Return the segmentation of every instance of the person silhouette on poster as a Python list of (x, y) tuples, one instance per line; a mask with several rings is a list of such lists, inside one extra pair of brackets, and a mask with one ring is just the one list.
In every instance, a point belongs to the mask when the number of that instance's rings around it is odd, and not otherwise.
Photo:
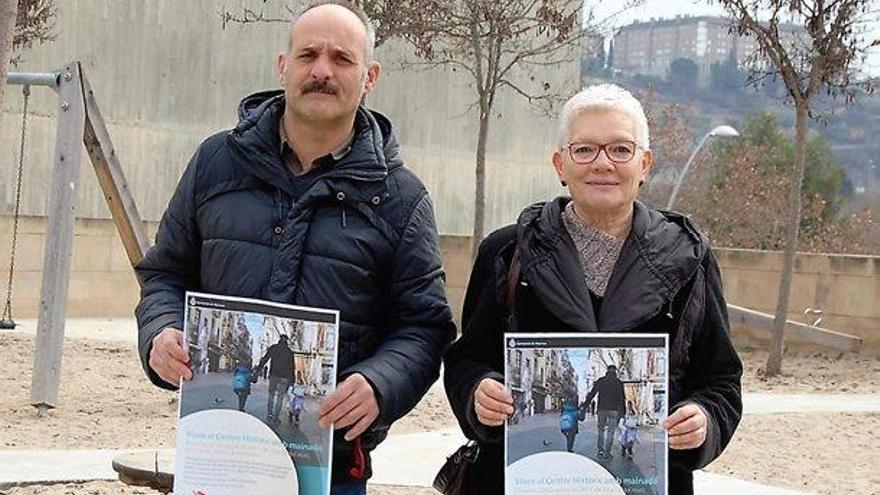
[(577, 399), (577, 390), (574, 384), (575, 380), (570, 374), (566, 374), (563, 392), (563, 398), (562, 405), (560, 409), (560, 429), (562, 433), (566, 438), (566, 448), (567, 452), (574, 452), (574, 447), (575, 438), (579, 431), (579, 424), (580, 414)]
[(625, 395), (622, 381), (617, 376), (617, 368), (613, 364), (608, 366), (605, 375), (597, 380), (581, 405), (582, 408), (586, 409), (594, 397), (598, 396), (597, 439), (597, 457), (608, 459), (612, 458), (611, 448), (613, 443), (614, 432), (621, 416), (625, 410)]
[(282, 405), (284, 399), (293, 379), (293, 352), (289, 347), (287, 335), (281, 334), (278, 341), (269, 348), (256, 367), (257, 371), (263, 368), (271, 360), (269, 371), (269, 383), (267, 403), (267, 423), (277, 423)]
[(236, 365), (233, 371), (233, 390), (238, 397), (238, 410), (244, 412), (247, 399), (251, 392), (251, 388), (252, 378), (255, 376), (252, 369), (252, 362), (248, 356), (239, 355)]

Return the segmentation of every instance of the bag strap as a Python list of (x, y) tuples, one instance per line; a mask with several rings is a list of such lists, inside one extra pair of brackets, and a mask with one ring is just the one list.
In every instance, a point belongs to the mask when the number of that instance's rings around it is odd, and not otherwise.
[(514, 250), (508, 271), (505, 289), (505, 305), (507, 328), (508, 333), (516, 330), (515, 302), (516, 290), (521, 267), (520, 251), (518, 245)]
[(508, 270), (507, 279), (505, 290), (505, 297), (506, 309), (509, 315), (513, 313), (515, 302), (516, 288), (521, 267), (520, 252), (519, 248), (516, 247), (512, 256), (511, 263)]

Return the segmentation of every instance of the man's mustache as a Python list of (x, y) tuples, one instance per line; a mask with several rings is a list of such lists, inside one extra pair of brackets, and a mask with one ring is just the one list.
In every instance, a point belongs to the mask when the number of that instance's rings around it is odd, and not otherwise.
[(302, 90), (302, 94), (306, 94), (314, 92), (327, 93), (325, 94), (336, 95), (338, 92), (337, 88), (331, 83), (327, 81), (312, 81), (303, 86)]

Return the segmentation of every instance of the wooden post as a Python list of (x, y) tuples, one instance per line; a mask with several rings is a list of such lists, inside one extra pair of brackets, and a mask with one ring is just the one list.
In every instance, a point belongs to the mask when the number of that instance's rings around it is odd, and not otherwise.
[(148, 236), (140, 217), (133, 197), (129, 188), (96, 100), (89, 84), (87, 77), (83, 72), (82, 78), (85, 106), (85, 131), (83, 142), (87, 150), (118, 232), (132, 266), (136, 265), (142, 258), (149, 245)]
[(44, 250), (43, 274), (34, 360), (34, 369), (31, 390), (31, 404), (36, 407), (39, 416), (43, 416), (49, 408), (55, 407), (58, 399), (64, 331), (66, 302), (68, 293), (75, 215), (75, 202), (85, 118), (80, 66), (78, 62), (72, 62), (62, 69), (57, 90), (59, 94), (59, 110), (47, 235)]

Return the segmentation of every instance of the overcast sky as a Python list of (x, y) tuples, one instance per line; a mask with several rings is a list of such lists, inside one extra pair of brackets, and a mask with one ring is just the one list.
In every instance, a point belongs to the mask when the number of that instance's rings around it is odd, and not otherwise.
[[(634, 8), (615, 16), (611, 22), (612, 26), (617, 27), (628, 24), (634, 21), (646, 21), (652, 18), (672, 18), (678, 15), (688, 14), (693, 16), (700, 15), (724, 15), (724, 10), (716, 5), (711, 5), (706, 1), (680, 0), (646, 0), (642, 6)], [(587, 5), (598, 5), (596, 9), (597, 19), (604, 19), (619, 11), (625, 0), (587, 0)], [(875, 50), (869, 57), (867, 66), (865, 70), (873, 76), (880, 76), (880, 50)], [(873, 28), (873, 34), (875, 38), (880, 37), (880, 21)]]

